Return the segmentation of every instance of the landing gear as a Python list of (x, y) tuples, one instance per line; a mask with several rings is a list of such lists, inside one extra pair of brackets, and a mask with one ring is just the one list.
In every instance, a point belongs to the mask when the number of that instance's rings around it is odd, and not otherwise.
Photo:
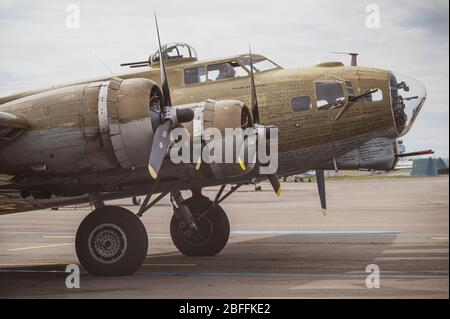
[(104, 206), (95, 210), (85, 218), (78, 228), (75, 245), (78, 258), (81, 263), (86, 270), (93, 275), (108, 276), (119, 276), (132, 274), (138, 270), (142, 264), (146, 256), (148, 247), (148, 240), (147, 233), (144, 226), (138, 217), (131, 212), (121, 207), (109, 206)]
[(187, 256), (212, 256), (217, 254), (226, 246), (230, 233), (230, 224), (226, 214), (219, 204), (244, 184), (239, 184), (232, 187), (227, 193), (223, 195), (226, 185), (222, 185), (213, 201), (202, 195), (200, 190), (192, 190), (192, 197), (184, 201), (179, 190), (171, 188), (159, 194), (154, 200), (150, 201), (156, 189), (155, 183), (142, 203), (137, 215), (121, 207), (106, 206), (99, 194), (90, 194), (90, 198), (96, 209), (84, 219), (80, 225), (76, 235), (75, 246), (77, 255), (80, 262), (90, 274), (104, 276), (119, 276), (132, 274), (140, 268), (146, 256), (148, 248), (148, 239), (146, 230), (139, 218), (170, 192), (174, 211), (170, 226), (170, 231), (173, 242), (180, 252)]
[(133, 195), (132, 200), (133, 205), (138, 206), (142, 205), (141, 204), (141, 199), (139, 197), (135, 196), (134, 196)]
[[(223, 209), (218, 205), (211, 206), (215, 203), (205, 197), (194, 196), (184, 201), (183, 205), (187, 206), (195, 222), (197, 229), (193, 230), (181, 215), (178, 208), (174, 208), (174, 214), (172, 217), (170, 225), (170, 231), (173, 242), (180, 252), (187, 256), (213, 256), (217, 254), (224, 248), (228, 241), (230, 233), (230, 226), (228, 218)], [(210, 211), (206, 214), (202, 214), (208, 210)]]

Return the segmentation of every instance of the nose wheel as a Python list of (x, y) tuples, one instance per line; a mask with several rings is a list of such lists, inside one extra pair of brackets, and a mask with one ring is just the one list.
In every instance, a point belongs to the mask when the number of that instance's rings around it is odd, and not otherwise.
[(230, 224), (227, 216), (224, 210), (218, 204), (205, 215), (202, 213), (211, 207), (212, 201), (193, 197), (184, 202), (193, 216), (197, 229), (192, 230), (175, 208), (170, 225), (170, 233), (174, 244), (180, 252), (187, 256), (213, 256), (217, 254), (224, 248), (228, 241), (230, 232)]
[(87, 271), (94, 275), (104, 275), (113, 276), (128, 275), (137, 271), (142, 264), (146, 256), (148, 247), (148, 237), (144, 226), (139, 218), (131, 212), (121, 207), (105, 206), (95, 210), (86, 217), (80, 225), (76, 235), (76, 251), (80, 262)]

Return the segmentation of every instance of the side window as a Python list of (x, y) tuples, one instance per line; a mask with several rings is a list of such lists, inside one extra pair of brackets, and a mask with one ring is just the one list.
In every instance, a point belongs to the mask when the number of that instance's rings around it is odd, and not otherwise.
[(316, 88), (317, 106), (318, 110), (325, 110), (339, 107), (343, 105), (345, 98), (344, 91), (342, 85), (338, 82), (316, 82)]
[(248, 72), (237, 63), (235, 62), (225, 62), (227, 63), (214, 64), (208, 66), (208, 81), (216, 81), (236, 78), (238, 77), (247, 76)]
[(206, 82), (206, 67), (202, 66), (201, 67), (189, 68), (185, 69), (184, 72), (184, 78), (185, 84), (192, 84)]
[(312, 106), (311, 99), (309, 96), (301, 96), (297, 97), (294, 97), (291, 102), (292, 102), (292, 108), (294, 112), (310, 111), (308, 110), (310, 110)]
[(380, 102), (384, 99), (383, 98), (382, 90), (378, 89), (371, 89), (369, 90), (365, 90), (365, 92), (369, 92), (372, 91), (372, 93), (370, 94), (365, 95), (364, 98), (365, 101), (370, 103), (373, 102)]

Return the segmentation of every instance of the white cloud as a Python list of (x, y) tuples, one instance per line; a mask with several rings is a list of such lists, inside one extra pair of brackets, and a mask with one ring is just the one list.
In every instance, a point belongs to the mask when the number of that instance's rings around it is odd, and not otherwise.
[[(95, 51), (115, 72), (125, 71), (118, 66), (121, 62), (146, 59), (156, 48), (153, 13), (157, 9), (164, 42), (180, 41), (189, 43), (196, 48), (200, 58), (210, 58), (246, 52), (250, 41), (254, 51), (268, 56), (285, 67), (296, 67), (312, 65), (331, 51), (356, 51), (360, 53), (360, 64), (394, 70), (411, 76), (425, 83), (428, 90), (428, 100), (412, 131), (404, 140), (409, 150), (433, 148), (448, 156), (449, 79), (448, 0), (425, 1), (387, 0), (362, 1), (346, 0), (297, 1), (279, 0), (270, 2), (233, 0), (221, 1), (121, 1), (117, 0), (103, 1), (72, 0), (64, 1), (26, 1), (0, 0), (0, 96), (19, 90), (38, 87), (106, 74), (107, 71), (91, 52)], [(81, 11), (81, 29), (68, 30), (65, 26), (66, 6), (71, 3), (79, 4)], [(365, 6), (373, 2), (381, 7), (381, 29), (366, 29), (365, 24), (366, 15)]]

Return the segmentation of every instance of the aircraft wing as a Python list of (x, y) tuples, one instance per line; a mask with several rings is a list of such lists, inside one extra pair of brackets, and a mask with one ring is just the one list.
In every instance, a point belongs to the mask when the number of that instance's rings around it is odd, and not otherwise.
[(86, 203), (90, 201), (87, 195), (75, 197), (56, 197), (48, 199), (35, 199), (31, 197), (26, 199), (22, 198), (20, 191), (11, 187), (8, 180), (11, 176), (0, 175), (0, 215), (36, 210), (69, 205)]

